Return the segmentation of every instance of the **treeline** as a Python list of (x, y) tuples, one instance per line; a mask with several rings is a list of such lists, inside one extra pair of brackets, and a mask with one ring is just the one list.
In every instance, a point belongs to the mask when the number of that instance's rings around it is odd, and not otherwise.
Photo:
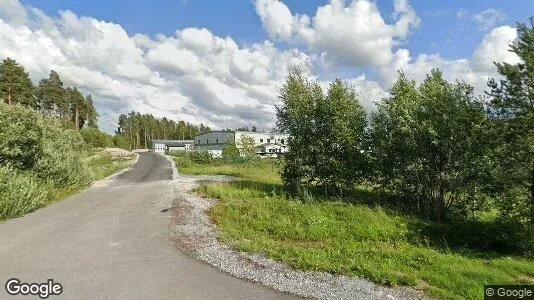
[(117, 146), (127, 149), (150, 148), (150, 140), (161, 139), (192, 139), (196, 134), (207, 132), (211, 130), (208, 126), (203, 125), (202, 123), (198, 126), (192, 124), (181, 120), (177, 122), (167, 119), (166, 117), (159, 119), (150, 114), (142, 114), (133, 111), (128, 114), (120, 114), (118, 122), (118, 127), (115, 133), (115, 141)]
[(29, 76), (24, 67), (12, 59), (6, 58), (0, 64), (0, 100), (9, 105), (17, 103), (30, 108), (37, 110), (44, 116), (51, 116), (59, 119), (76, 129), (80, 129), (85, 126), (89, 127), (96, 128), (98, 115), (95, 109), (91, 95), (84, 96), (76, 87), (64, 87), (59, 75), (56, 71), (51, 70), (48, 78), (41, 80), (37, 86), (34, 86)]
[(489, 90), (485, 96), (474, 96), (472, 87), (462, 82), (451, 83), (446, 81), (439, 70), (433, 70), (419, 86), (401, 72), (399, 78), (389, 91), (389, 96), (378, 104), (378, 111), (367, 118), (354, 90), (342, 81), (335, 80), (325, 93), (317, 82), (309, 81), (296, 69), (289, 75), (281, 91), (282, 106), (277, 108), (278, 128), (290, 134), (289, 148), (282, 174), (284, 185), (288, 193), (300, 197), (317, 191), (328, 196), (343, 196), (358, 186), (366, 186), (392, 196), (385, 199), (393, 204), (405, 206), (407, 210), (418, 212), (440, 223), (446, 222), (454, 218), (475, 219), (483, 215), (502, 225), (495, 233), (524, 253), (534, 253), (534, 55), (534, 29), (523, 24), (518, 25), (518, 38), (509, 49), (524, 61), (515, 65), (495, 63), (502, 80), (489, 80)]

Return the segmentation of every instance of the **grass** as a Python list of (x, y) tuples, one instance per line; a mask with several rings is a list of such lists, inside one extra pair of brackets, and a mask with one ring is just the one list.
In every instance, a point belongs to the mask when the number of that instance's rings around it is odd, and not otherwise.
[(44, 179), (40, 178), (30, 171), (19, 171), (12, 168), (0, 166), (0, 222), (9, 219), (22, 216), (56, 201), (63, 199), (80, 191), (87, 187), (88, 181), (92, 180), (100, 180), (118, 171), (127, 167), (132, 163), (133, 157), (113, 157), (98, 149), (92, 149), (83, 160), (83, 164), (91, 170), (92, 176), (87, 182), (79, 184), (70, 184), (59, 186), (53, 185), (53, 178)]
[(127, 157), (114, 157), (99, 151), (85, 158), (84, 162), (90, 167), (94, 174), (93, 179), (96, 180), (100, 180), (125, 168), (129, 166), (133, 162), (134, 155)]
[[(240, 181), (223, 184), (204, 184), (198, 190), (200, 194), (222, 200), (210, 211), (212, 219), (221, 231), (222, 240), (237, 249), (253, 253), (261, 253), (271, 258), (285, 262), (298, 269), (323, 271), (331, 273), (365, 277), (377, 283), (387, 285), (407, 285), (423, 290), (431, 296), (446, 299), (483, 299), (483, 284), (534, 284), (534, 260), (520, 257), (500, 255), (470, 247), (469, 235), (476, 235), (478, 229), (482, 230), (479, 239), (488, 234), (481, 225), (475, 230), (470, 223), (461, 223), (456, 226), (436, 224), (411, 215), (377, 206), (364, 205), (365, 199), (351, 199), (352, 203), (346, 201), (304, 202), (286, 199), (281, 192), (281, 183), (277, 171), (280, 167), (271, 161), (264, 161), (238, 165), (218, 163), (208, 165), (190, 164), (178, 169), (183, 173), (194, 174), (229, 175), (241, 177)], [(372, 192), (367, 190), (359, 194), (362, 198)]]

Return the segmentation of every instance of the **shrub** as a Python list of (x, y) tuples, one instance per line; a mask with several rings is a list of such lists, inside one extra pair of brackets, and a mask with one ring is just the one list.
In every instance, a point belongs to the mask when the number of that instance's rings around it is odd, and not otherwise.
[(7, 105), (0, 102), (0, 164), (5, 165), (10, 165), (18, 169), (24, 170), (32, 168), (42, 154), (43, 150), (42, 139), (42, 129), (40, 125), (40, 117), (38, 113), (32, 110), (24, 108), (20, 105)]
[(57, 187), (79, 187), (88, 183), (92, 180), (93, 174), (89, 167), (82, 163), (82, 152), (86, 145), (78, 131), (61, 129), (55, 122), (46, 122), (44, 126), (43, 146), (43, 154), (36, 164), (34, 169), (39, 177), (50, 180)]
[(231, 143), (224, 147), (222, 153), (223, 158), (228, 159), (232, 159), (236, 157), (239, 157), (240, 155), (239, 149), (237, 147), (234, 143)]

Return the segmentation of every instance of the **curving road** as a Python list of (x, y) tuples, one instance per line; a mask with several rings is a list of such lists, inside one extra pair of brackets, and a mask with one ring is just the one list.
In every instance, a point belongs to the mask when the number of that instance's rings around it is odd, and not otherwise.
[[(4, 285), (9, 278), (18, 278), (24, 282), (45, 282), (50, 278), (62, 284), (64, 292), (59, 296), (52, 296), (48, 299), (243, 299), (290, 298), (290, 296), (223, 274), (175, 249), (168, 240), (169, 221), (171, 216), (172, 190), (171, 182), (172, 172), (170, 163), (165, 157), (152, 153), (142, 153), (138, 163), (130, 170), (110, 180), (96, 184), (81, 193), (20, 218), (10, 220), (0, 224), (0, 285)], [(7, 292), (2, 288), (0, 299), (9, 298)]]

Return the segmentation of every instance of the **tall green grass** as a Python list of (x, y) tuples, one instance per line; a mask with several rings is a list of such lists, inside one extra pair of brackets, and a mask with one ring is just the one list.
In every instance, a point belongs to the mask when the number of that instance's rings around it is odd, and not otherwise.
[[(406, 285), (422, 290), (434, 297), (446, 299), (482, 299), (484, 284), (534, 284), (534, 262), (531, 258), (504, 254), (483, 250), (484, 241), (492, 242), (491, 227), (473, 223), (437, 224), (414, 215), (375, 205), (369, 205), (367, 199), (331, 199), (324, 201), (286, 199), (281, 191), (281, 183), (277, 171), (280, 167), (272, 161), (261, 161), (256, 164), (240, 165), (223, 164), (217, 165), (190, 165), (180, 171), (191, 174), (216, 174), (238, 176), (243, 179), (231, 183), (202, 185), (198, 190), (200, 194), (222, 200), (210, 211), (212, 219), (220, 230), (222, 240), (237, 249), (253, 253), (261, 253), (271, 258), (285, 262), (298, 269), (322, 271), (338, 274), (365, 277), (377, 283), (391, 286)], [(366, 188), (364, 193), (355, 193), (355, 197), (374, 197), (372, 190)]]

